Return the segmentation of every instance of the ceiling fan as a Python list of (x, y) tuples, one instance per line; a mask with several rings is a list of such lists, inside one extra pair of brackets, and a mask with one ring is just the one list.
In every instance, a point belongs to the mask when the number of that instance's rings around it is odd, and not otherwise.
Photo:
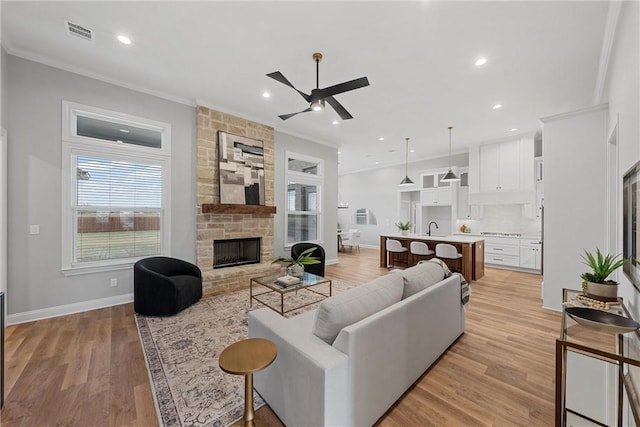
[(367, 77), (363, 77), (321, 89), (319, 87), (319, 63), (323, 57), (321, 53), (314, 53), (312, 57), (316, 64), (316, 88), (312, 90), (310, 95), (299, 90), (292, 85), (280, 71), (270, 73), (266, 75), (290, 87), (300, 94), (310, 105), (307, 109), (294, 113), (279, 115), (282, 120), (286, 120), (298, 114), (313, 111), (319, 111), (323, 109), (325, 105), (325, 101), (338, 113), (343, 120), (351, 119), (354, 117), (333, 97), (335, 95), (363, 87), (370, 85)]

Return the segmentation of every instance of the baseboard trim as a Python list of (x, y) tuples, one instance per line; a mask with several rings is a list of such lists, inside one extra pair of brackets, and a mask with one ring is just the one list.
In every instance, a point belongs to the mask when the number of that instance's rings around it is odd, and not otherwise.
[(130, 293), (121, 295), (93, 300), (70, 304), (42, 309), (7, 315), (7, 325), (13, 325), (22, 323), (67, 315), (82, 312), (133, 302), (133, 293)]

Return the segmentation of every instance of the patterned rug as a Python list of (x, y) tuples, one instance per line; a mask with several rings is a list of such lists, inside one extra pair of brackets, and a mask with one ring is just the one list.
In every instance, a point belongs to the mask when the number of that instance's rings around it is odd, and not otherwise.
[[(180, 426), (206, 427), (211, 426), (220, 427), (229, 425), (242, 418), (244, 401), (244, 377), (224, 373), (218, 366), (218, 355), (229, 345), (247, 337), (247, 311), (264, 306), (254, 301), (253, 307), (249, 307), (249, 289), (204, 299), (174, 316), (166, 317), (135, 316), (149, 372), (160, 424), (167, 427)], [(285, 295), (285, 310), (318, 299), (317, 295), (305, 290)], [(354, 286), (333, 279), (333, 295)], [(279, 303), (279, 296), (271, 294), (261, 297), (274, 306)], [(254, 405), (256, 409), (265, 403), (254, 390)], [(328, 294), (328, 285), (318, 285), (314, 289)], [(318, 306), (314, 304), (299, 310), (290, 312), (289, 316)]]

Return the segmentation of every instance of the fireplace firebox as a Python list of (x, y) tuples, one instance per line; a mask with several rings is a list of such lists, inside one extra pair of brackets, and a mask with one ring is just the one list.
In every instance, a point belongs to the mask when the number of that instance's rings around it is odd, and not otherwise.
[(240, 238), (238, 239), (222, 239), (213, 241), (213, 269), (222, 268), (250, 264), (260, 263), (260, 256), (261, 238)]

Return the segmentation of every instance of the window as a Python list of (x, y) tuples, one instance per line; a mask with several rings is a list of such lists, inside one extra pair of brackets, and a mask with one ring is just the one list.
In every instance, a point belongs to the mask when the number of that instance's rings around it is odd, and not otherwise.
[(170, 129), (169, 125), (85, 106), (64, 102), (63, 107), (63, 236), (63, 273), (70, 274), (119, 268), (127, 268), (139, 258), (169, 253), (169, 196), (170, 168), (169, 147)]
[(292, 153), (287, 153), (286, 200), (286, 233), (285, 245), (289, 246), (300, 241), (321, 241), (321, 229), (322, 198), (321, 193), (324, 182), (323, 173), (323, 160)]

